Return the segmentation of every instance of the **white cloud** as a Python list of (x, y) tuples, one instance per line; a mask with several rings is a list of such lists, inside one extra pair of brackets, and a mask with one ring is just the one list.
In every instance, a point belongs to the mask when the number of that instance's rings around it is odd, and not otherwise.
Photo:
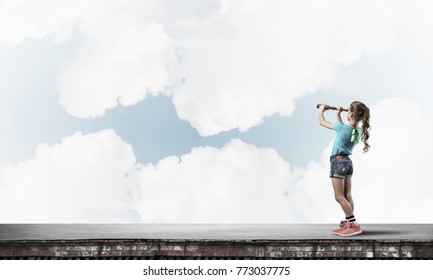
[(65, 0), (44, 0), (40, 1), (24, 0), (20, 1), (10, 0), (0, 0), (0, 44), (2, 43), (11, 46), (21, 43), (25, 38), (40, 38), (51, 35), (60, 43), (67, 39), (71, 34), (73, 26), (82, 10), (85, 9), (87, 1), (79, 0), (75, 1)]
[(162, 27), (159, 23), (153, 22), (136, 27), (127, 21), (120, 26), (115, 26), (110, 29), (111, 33), (105, 34), (99, 31), (97, 38), (87, 38), (86, 42), (82, 44), (74, 61), (66, 65), (59, 77), (58, 88), (60, 95), (60, 103), (70, 115), (83, 118), (104, 116), (105, 110), (116, 107), (119, 103), (125, 106), (132, 105), (144, 99), (147, 94), (158, 94), (171, 84), (167, 79), (167, 64), (170, 59), (169, 49), (171, 42), (164, 32)]
[(175, 59), (175, 50), (170, 39), (165, 33), (161, 24), (154, 20), (160, 5), (152, 0), (147, 1), (131, 0), (104, 0), (82, 1), (68, 0), (12, 1), (0, 0), (0, 43), (13, 46), (28, 38), (41, 38), (50, 35), (56, 43), (63, 43), (76, 31), (81, 33), (79, 46), (75, 58), (61, 69), (58, 79), (59, 102), (69, 114), (81, 118), (98, 117), (103, 116), (106, 110), (115, 107), (120, 103), (125, 106), (135, 104), (144, 99), (147, 94), (159, 94), (168, 87), (172, 86), (167, 74), (171, 60)]
[(284, 222), (302, 222), (305, 210), (301, 204), (302, 191), (293, 190), (289, 197), (284, 195), (289, 187), (291, 173), (290, 166), (271, 148), (258, 148), (238, 140), (233, 140), (220, 149), (209, 147), (194, 148), (190, 154), (184, 155), (180, 158), (174, 156), (165, 158), (154, 165), (150, 164), (143, 167), (139, 173), (142, 194), (136, 203), (144, 222), (187, 223), (261, 223)]
[(144, 99), (146, 95), (151, 94), (156, 95), (172, 85), (168, 78), (169, 65), (175, 56), (173, 43), (164, 31), (163, 26), (147, 14), (154, 10), (152, 1), (145, 1), (129, 0), (127, 1), (97, 1), (77, 18), (77, 28), (84, 36), (74, 60), (65, 66), (60, 75), (57, 86), (60, 94), (60, 103), (69, 114), (80, 118), (97, 117), (103, 116), (106, 110), (118, 106), (118, 102), (124, 106), (132, 105)]
[(134, 172), (136, 160), (130, 145), (124, 142), (111, 130), (105, 130), (96, 133), (85, 135), (78, 133), (63, 139), (62, 143), (52, 146), (42, 144), (38, 146), (35, 157), (20, 164), (0, 167), (0, 223), (35, 223), (114, 222), (140, 222), (140, 216), (131, 206), (133, 198), (138, 186)]
[(310, 92), (333, 85), (335, 72), (334, 68), (336, 64), (348, 65), (359, 59), (362, 54), (376, 54), (390, 49), (394, 45), (393, 25), (399, 14), (399, 4), (393, 1), (223, 1), (224, 5), (218, 14), (212, 17), (195, 21), (188, 21), (188, 26), (196, 36), (182, 40), (186, 53), (182, 62), (182, 76), (186, 79), (184, 85), (175, 91), (173, 98), (179, 117), (186, 120), (204, 136), (212, 135), (235, 128), (244, 131), (261, 123), (264, 117), (277, 113), (287, 116), (293, 112), (295, 99)]
[(59, 76), (58, 85), (60, 103), (70, 115), (83, 118), (104, 116), (105, 110), (121, 105), (127, 106), (139, 102), (149, 94), (171, 94), (179, 117), (187, 121), (204, 136), (213, 135), (236, 128), (243, 131), (261, 123), (264, 117), (277, 113), (288, 116), (293, 112), (295, 100), (301, 96), (332, 84), (335, 76), (334, 66), (338, 64), (347, 65), (359, 59), (362, 54), (376, 54), (390, 49), (394, 45), (393, 25), (399, 14), (400, 2), (388, 0), (376, 1), (319, 0), (301, 1), (191, 1), (180, 3), (172, 0), (158, 1), (154, 0), (68, 1), (2, 1), (0, 7), (0, 41), (13, 46), (26, 38), (51, 36), (58, 42), (63, 42), (77, 29), (83, 36), (75, 58), (63, 68)]
[(209, 147), (199, 147), (179, 158), (173, 156), (162, 159), (155, 165), (149, 164), (145, 166), (136, 162), (130, 145), (124, 142), (111, 130), (105, 130), (96, 133), (85, 135), (78, 133), (66, 138), (59, 144), (51, 147), (44, 144), (39, 145), (34, 158), (16, 165), (0, 167), (0, 222), (22, 223), (107, 222), (140, 222), (191, 223), (195, 222), (212, 223), (240, 223), (303, 222), (305, 214), (303, 192), (292, 188), (289, 192), (291, 174), (290, 167), (273, 149), (261, 148), (246, 144), (239, 140), (233, 140), (221, 149)]

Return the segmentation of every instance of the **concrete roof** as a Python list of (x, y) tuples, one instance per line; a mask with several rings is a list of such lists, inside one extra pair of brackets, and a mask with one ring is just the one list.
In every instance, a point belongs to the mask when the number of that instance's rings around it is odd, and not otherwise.
[(433, 240), (433, 224), (369, 224), (361, 225), (363, 233), (359, 235), (345, 238), (330, 234), (338, 225), (324, 224), (0, 224), (0, 240), (65, 240), (88, 239), (180, 239), (203, 240), (320, 240), (346, 239), (367, 240)]

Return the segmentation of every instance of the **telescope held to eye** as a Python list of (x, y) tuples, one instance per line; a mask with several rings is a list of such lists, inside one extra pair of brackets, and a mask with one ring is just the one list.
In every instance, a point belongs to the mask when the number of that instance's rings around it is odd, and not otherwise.
[[(325, 106), (325, 110), (337, 110), (337, 108), (332, 106), (326, 105)], [(316, 108), (318, 108), (323, 104), (318, 104), (317, 103)], [(342, 108), (341, 111), (346, 111), (347, 113), (348, 109), (346, 109)]]

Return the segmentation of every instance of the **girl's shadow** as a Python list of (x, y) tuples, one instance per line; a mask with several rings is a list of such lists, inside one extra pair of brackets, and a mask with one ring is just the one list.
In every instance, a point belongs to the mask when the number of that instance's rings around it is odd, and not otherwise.
[(405, 231), (401, 231), (383, 230), (364, 230), (363, 228), (362, 235), (363, 236), (383, 236), (388, 235), (393, 238), (390, 239), (392, 239), (396, 236), (406, 235), (410, 232)]

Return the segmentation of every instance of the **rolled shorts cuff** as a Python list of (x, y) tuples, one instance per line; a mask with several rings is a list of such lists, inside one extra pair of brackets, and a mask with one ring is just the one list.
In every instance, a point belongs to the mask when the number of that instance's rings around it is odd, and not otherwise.
[(344, 179), (348, 179), (352, 177), (352, 175), (347, 175), (345, 176), (337, 174), (333, 174), (328, 177), (333, 178)]

